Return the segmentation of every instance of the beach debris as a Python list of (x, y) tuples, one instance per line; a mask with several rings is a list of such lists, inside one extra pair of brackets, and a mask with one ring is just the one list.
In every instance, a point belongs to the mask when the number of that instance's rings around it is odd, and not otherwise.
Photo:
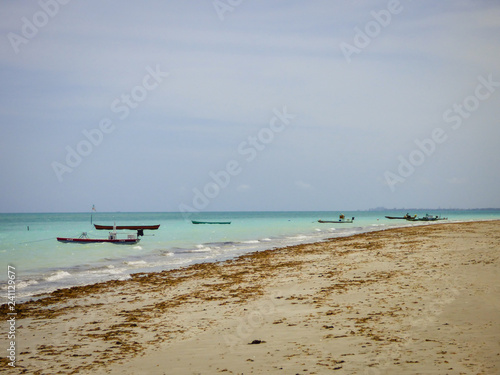
[(257, 344), (266, 343), (266, 341), (256, 339), (251, 342), (247, 344), (249, 345), (253, 345)]

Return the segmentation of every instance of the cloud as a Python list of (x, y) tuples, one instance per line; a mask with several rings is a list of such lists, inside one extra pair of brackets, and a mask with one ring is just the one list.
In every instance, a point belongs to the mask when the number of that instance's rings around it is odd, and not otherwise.
[[(147, 187), (150, 193), (140, 203), (161, 211), (154, 197), (168, 195), (168, 207), (176, 207), (193, 188), (204, 184), (210, 171), (219, 170), (232, 158), (242, 162), (244, 181), (252, 181), (221, 192), (219, 199), (232, 192), (250, 192), (254, 202), (238, 201), (239, 209), (266, 209), (267, 196), (276, 209), (293, 209), (301, 193), (313, 191), (310, 204), (359, 208), (393, 204), (423, 206), (445, 185), (457, 191), (439, 199), (448, 206), (465, 205), (459, 197), (463, 189), (488, 189), (483, 197), (488, 206), (500, 204), (496, 189), (500, 184), (498, 175), (463, 166), (467, 164), (493, 170), (497, 164), (498, 102), (499, 89), (464, 124), (407, 182), (401, 192), (390, 194), (382, 173), (398, 166), (398, 155), (405, 155), (415, 147), (414, 140), (428, 137), (434, 127), (446, 127), (442, 113), (474, 92), (479, 74), (500, 81), (499, 65), (500, 3), (489, 1), (432, 1), (402, 2), (403, 12), (393, 16), (391, 22), (348, 64), (339, 47), (341, 42), (352, 43), (357, 30), (373, 19), (372, 12), (384, 9), (388, 4), (369, 0), (350, 2), (294, 2), (245, 1), (226, 14), (222, 23), (210, 1), (195, 5), (190, 2), (151, 1), (148, 5), (110, 1), (69, 2), (15, 54), (6, 36), (10, 32), (20, 33), (24, 18), (31, 19), (40, 9), (39, 3), (5, 2), (0, 3), (0, 67), (0, 120), (3, 132), (0, 141), (0, 171), (5, 177), (0, 184), (6, 192), (20, 192), (18, 198), (0, 203), (0, 210), (79, 210), (77, 197), (86, 194), (112, 199), (111, 194), (133, 195)], [(116, 127), (68, 177), (68, 185), (60, 185), (50, 166), (52, 161), (64, 162), (67, 146), (75, 147), (82, 139), (82, 130), (96, 128), (103, 117), (110, 117)], [(296, 116), (290, 126), (262, 148), (253, 162), (247, 163), (238, 152), (238, 145), (268, 125), (274, 109), (285, 106)], [(140, 84), (149, 65), (171, 74), (122, 121), (110, 109), (111, 103)], [(140, 172), (140, 178), (131, 179), (110, 194), (104, 184), (95, 183), (97, 175), (120, 181), (125, 170)], [(440, 181), (428, 195), (418, 193), (423, 185), (422, 181)], [(454, 170), (469, 178), (465, 184), (460, 178), (442, 179)], [(349, 191), (338, 187), (338, 180), (350, 185)], [(61, 200), (50, 196), (52, 190), (60, 192)], [(336, 198), (330, 193), (338, 188)], [(124, 212), (127, 207), (113, 207)]]

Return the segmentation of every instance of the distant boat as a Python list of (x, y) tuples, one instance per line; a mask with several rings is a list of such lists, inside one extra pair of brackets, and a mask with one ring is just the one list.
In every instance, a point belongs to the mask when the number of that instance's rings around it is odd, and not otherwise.
[(231, 222), (230, 221), (226, 222), (222, 221), (198, 221), (192, 220), (192, 224), (231, 224)]
[(110, 232), (110, 233), (107, 239), (101, 239), (89, 238), (86, 232), (84, 232), (77, 238), (73, 238), (57, 237), (57, 241), (65, 243), (79, 243), (83, 244), (88, 243), (102, 243), (125, 244), (137, 244), (141, 239), (134, 235), (129, 235), (124, 239), (118, 239), (116, 232)]
[(346, 219), (344, 215), (342, 214), (341, 213), (338, 220), (318, 220), (319, 223), (351, 223), (354, 221), (355, 217), (352, 217), (352, 219)]
[(423, 217), (419, 218), (415, 217), (411, 218), (407, 218), (406, 220), (411, 221), (435, 221), (444, 220), (448, 220), (448, 218), (437, 216), (439, 215), (431, 215), (427, 214)]
[(417, 217), (417, 215), (416, 214), (412, 216), (411, 216), (408, 214), (405, 215), (401, 217), (393, 216), (385, 216), (385, 218), (390, 219), (400, 219), (405, 220), (403, 219), (410, 220)]
[[(125, 230), (123, 229), (130, 230), (156, 230), (161, 226), (159, 225), (126, 225), (124, 226), (116, 226), (116, 230)], [(94, 224), (95, 229), (100, 230), (111, 230), (115, 227), (114, 226)]]

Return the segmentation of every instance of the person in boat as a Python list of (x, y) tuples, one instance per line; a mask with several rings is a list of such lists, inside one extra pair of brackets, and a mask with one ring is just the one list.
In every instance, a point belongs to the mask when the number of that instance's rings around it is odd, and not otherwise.
[(340, 220), (344, 220), (345, 218), (344, 214), (342, 214), (339, 216)]

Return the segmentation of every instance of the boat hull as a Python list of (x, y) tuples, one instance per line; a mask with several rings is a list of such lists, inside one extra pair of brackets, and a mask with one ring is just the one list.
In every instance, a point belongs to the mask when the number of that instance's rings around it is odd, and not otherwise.
[(82, 244), (95, 243), (103, 243), (124, 244), (136, 244), (141, 240), (139, 239), (105, 239), (101, 239), (79, 238), (67, 238), (57, 237), (57, 241), (64, 243), (78, 243)]

